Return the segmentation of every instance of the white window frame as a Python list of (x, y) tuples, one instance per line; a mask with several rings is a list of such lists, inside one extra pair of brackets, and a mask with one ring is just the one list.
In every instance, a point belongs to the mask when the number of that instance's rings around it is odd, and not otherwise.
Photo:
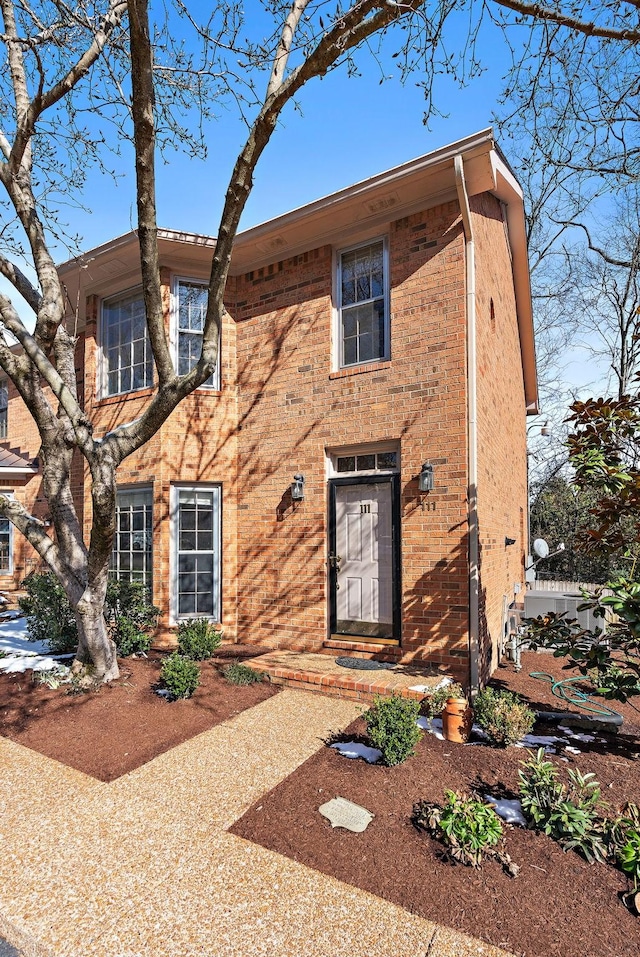
[[(170, 335), (176, 371), (178, 371), (179, 363), (179, 341), (181, 331), (179, 325), (179, 310), (180, 306), (179, 295), (180, 284), (185, 283), (208, 288), (208, 281), (197, 277), (181, 275), (174, 275), (172, 279), (171, 302), (171, 331)], [(221, 385), (220, 366), (221, 368), (220, 358), (222, 342), (221, 334), (218, 345), (218, 353), (215, 370), (209, 380), (205, 381), (199, 388), (220, 391)]]
[[(7, 570), (0, 568), (0, 575), (4, 577), (13, 575), (14, 570), (13, 549), (14, 542), (13, 525), (10, 520), (0, 516), (0, 521), (6, 521), (8, 524), (8, 533), (9, 537), (8, 548), (9, 555), (8, 568)], [(13, 499), (14, 495), (13, 491), (0, 490), (0, 493), (9, 499)]]
[(0, 440), (5, 440), (8, 436), (8, 381), (5, 377), (0, 377), (0, 400)]
[[(334, 253), (334, 336), (333, 365), (336, 370), (347, 369), (389, 360), (391, 356), (390, 335), (390, 265), (388, 235), (376, 235), (354, 244), (336, 249)], [(350, 363), (344, 363), (342, 308), (342, 261), (344, 255), (365, 247), (374, 245), (382, 242), (383, 252), (383, 291), (384, 313), (384, 350), (382, 354), (373, 358)]]
[[(153, 585), (153, 557), (154, 551), (153, 544), (153, 486), (147, 485), (126, 486), (118, 488), (116, 494), (116, 530), (115, 534), (116, 538), (112, 552), (112, 558), (114, 554), (120, 554), (120, 549), (115, 546), (119, 544), (117, 537), (120, 532), (118, 518), (118, 509), (122, 506), (119, 506), (118, 501), (119, 497), (125, 495), (133, 493), (140, 493), (148, 496), (151, 509), (151, 536), (150, 559), (150, 567), (146, 576), (141, 579), (137, 577), (133, 578), (129, 576), (129, 581), (140, 581), (152, 591)], [(122, 580), (119, 572), (123, 571), (117, 566), (112, 566), (110, 562), (110, 567), (109, 572), (112, 577)], [(132, 528), (131, 530), (132, 537), (135, 534)], [(135, 551), (132, 546), (130, 552)], [(146, 533), (146, 528), (143, 533)]]
[[(197, 617), (203, 617), (220, 624), (222, 617), (221, 585), (222, 581), (222, 503), (223, 499), (221, 482), (210, 484), (176, 484), (171, 486), (170, 499), (170, 546), (171, 550), (170, 595), (170, 614), (171, 624), (176, 625), (182, 620)], [(179, 614), (179, 560), (181, 552), (179, 546), (180, 492), (192, 493), (203, 492), (213, 493), (213, 530), (211, 551), (200, 554), (213, 554), (213, 580), (212, 584), (214, 608), (214, 615), (204, 615), (196, 611), (189, 614)], [(197, 550), (186, 554), (198, 554)]]
[(155, 372), (155, 367), (147, 327), (145, 322), (147, 345), (146, 361), (151, 361), (151, 381), (135, 388), (113, 391), (109, 391), (108, 351), (107, 346), (107, 329), (108, 325), (105, 318), (105, 309), (112, 303), (136, 297), (143, 301), (143, 292), (141, 286), (133, 287), (111, 296), (102, 297), (100, 304), (98, 337), (100, 353), (99, 376), (99, 397), (104, 398), (120, 395), (125, 395), (153, 387)]

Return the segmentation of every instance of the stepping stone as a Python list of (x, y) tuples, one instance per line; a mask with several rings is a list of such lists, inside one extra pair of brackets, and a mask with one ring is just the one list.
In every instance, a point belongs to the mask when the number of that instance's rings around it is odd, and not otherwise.
[(373, 819), (374, 815), (367, 810), (341, 797), (337, 797), (319, 807), (319, 812), (330, 821), (332, 827), (342, 827), (356, 833), (362, 833)]

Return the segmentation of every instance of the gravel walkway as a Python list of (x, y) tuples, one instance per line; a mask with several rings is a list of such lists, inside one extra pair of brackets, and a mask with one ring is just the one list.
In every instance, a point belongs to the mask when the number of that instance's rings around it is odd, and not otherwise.
[(0, 933), (29, 957), (259, 957), (434, 957), (500, 957), (503, 952), (423, 920), (394, 905), (229, 834), (226, 830), (260, 795), (271, 789), (321, 746), (323, 737), (346, 726), (361, 709), (353, 702), (286, 690), (107, 785), (0, 737)]

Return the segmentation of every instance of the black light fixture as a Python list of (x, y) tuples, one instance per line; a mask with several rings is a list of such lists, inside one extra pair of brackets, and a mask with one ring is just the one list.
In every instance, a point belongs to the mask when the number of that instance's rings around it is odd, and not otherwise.
[(422, 466), (418, 479), (419, 492), (428, 492), (434, 489), (434, 468), (432, 464), (426, 461)]
[(295, 473), (293, 481), (291, 485), (291, 496), (293, 501), (300, 501), (304, 499), (304, 487), (305, 479), (303, 473)]
[(508, 537), (505, 537), (505, 547), (511, 546), (515, 544), (516, 544), (516, 539)]

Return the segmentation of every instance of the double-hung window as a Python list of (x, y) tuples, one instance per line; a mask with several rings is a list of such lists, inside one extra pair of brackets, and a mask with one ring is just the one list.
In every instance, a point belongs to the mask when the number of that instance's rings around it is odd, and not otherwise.
[(341, 251), (338, 255), (338, 270), (337, 283), (339, 326), (338, 333), (339, 365), (343, 367), (389, 358), (388, 274), (386, 241), (381, 239)]
[(104, 394), (109, 395), (123, 393), (153, 386), (153, 360), (146, 322), (146, 313), (141, 289), (124, 296), (104, 301), (102, 308), (102, 344), (104, 360)]
[[(176, 301), (177, 325), (177, 370), (179, 375), (184, 375), (196, 364), (201, 354), (208, 297), (208, 284), (201, 281), (182, 279), (177, 279), (174, 284), (174, 296)], [(203, 387), (219, 388), (219, 378), (218, 371), (221, 365), (218, 361), (215, 372), (203, 383)]]
[(0, 379), (0, 440), (6, 439), (8, 432), (8, 389), (6, 380)]
[(216, 621), (220, 621), (220, 486), (188, 488), (175, 487), (173, 513), (175, 546), (174, 613), (177, 619), (188, 617), (207, 617)]
[[(12, 550), (12, 526), (8, 518), (0, 516), (0, 575), (9, 575), (13, 573)], [(4, 493), (7, 497), (12, 498), (14, 494), (5, 492)]]
[(118, 491), (116, 501), (116, 526), (110, 570), (111, 576), (119, 580), (139, 581), (152, 588), (153, 550), (152, 493), (151, 488)]

